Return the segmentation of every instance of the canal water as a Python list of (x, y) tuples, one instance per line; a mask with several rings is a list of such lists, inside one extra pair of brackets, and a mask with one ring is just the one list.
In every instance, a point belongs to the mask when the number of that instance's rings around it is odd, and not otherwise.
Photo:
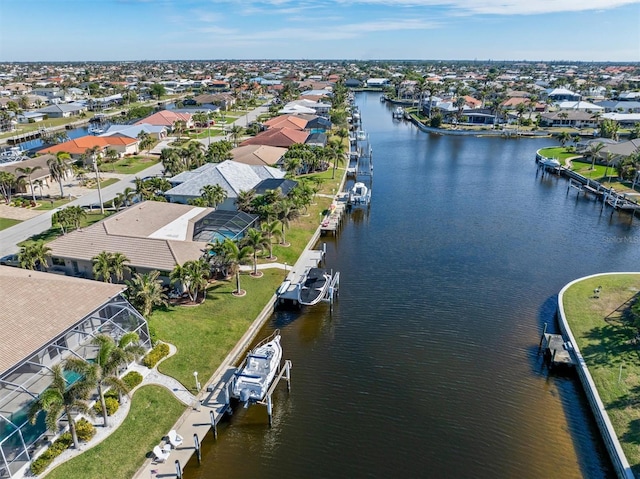
[(268, 428), (265, 407), (239, 409), (222, 425), (217, 443), (209, 437), (203, 442), (203, 463), (199, 466), (194, 458), (186, 467), (185, 478), (337, 478), (348, 477), (507, 478), (613, 478), (614, 474), (577, 377), (549, 375), (536, 351), (545, 321), (555, 328), (556, 295), (565, 283), (584, 275), (608, 271), (638, 270), (640, 232), (637, 225), (588, 199), (578, 198), (563, 179), (536, 175), (535, 150), (556, 143), (550, 139), (512, 139), (441, 136), (425, 134), (407, 122), (392, 120), (392, 107), (380, 102), (377, 94), (360, 93), (356, 98), (373, 150), (375, 173), (371, 208), (353, 211), (336, 239), (327, 238), (327, 266), (341, 272), (341, 291), (332, 314), (325, 303), (299, 312), (277, 312), (260, 335), (280, 327), (285, 358), (293, 361), (291, 394), (283, 384), (275, 395), (274, 424)]

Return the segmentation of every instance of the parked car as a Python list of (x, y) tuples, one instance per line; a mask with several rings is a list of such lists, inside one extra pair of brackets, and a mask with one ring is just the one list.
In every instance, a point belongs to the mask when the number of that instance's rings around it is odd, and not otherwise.
[(17, 267), (19, 266), (19, 262), (18, 255), (16, 254), (10, 254), (0, 258), (0, 265), (11, 266)]

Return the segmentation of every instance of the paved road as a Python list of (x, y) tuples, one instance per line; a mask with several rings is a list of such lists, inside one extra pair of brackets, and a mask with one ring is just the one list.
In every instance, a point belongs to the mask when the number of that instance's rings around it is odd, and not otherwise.
[[(0, 256), (18, 252), (20, 248), (16, 245), (20, 242), (51, 227), (51, 216), (58, 210), (52, 210), (17, 224), (7, 229), (0, 231)], [(112, 199), (119, 193), (123, 192), (126, 187), (134, 187), (134, 178), (161, 174), (163, 169), (162, 164), (158, 163), (136, 174), (125, 176), (118, 182), (102, 189), (102, 201), (106, 202)], [(87, 206), (99, 204), (98, 191), (95, 190), (69, 203), (64, 206)], [(253, 121), (260, 115), (268, 111), (268, 105), (259, 107), (234, 121), (234, 125), (246, 126)], [(225, 137), (211, 138), (211, 141), (216, 141)], [(208, 138), (200, 141), (207, 144)]]

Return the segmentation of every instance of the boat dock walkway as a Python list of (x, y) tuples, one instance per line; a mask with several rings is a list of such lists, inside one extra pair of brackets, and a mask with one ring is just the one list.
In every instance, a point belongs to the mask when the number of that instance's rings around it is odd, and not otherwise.
[(552, 368), (559, 366), (574, 366), (574, 361), (571, 355), (573, 348), (572, 344), (570, 342), (565, 340), (561, 334), (557, 334), (547, 333), (547, 324), (545, 323), (539, 346), (539, 354), (542, 350), (549, 363), (549, 367)]
[(278, 291), (278, 296), (280, 299), (293, 300), (298, 300), (298, 294), (297, 285), (303, 281), (308, 270), (318, 266), (324, 258), (325, 252), (324, 250), (305, 250), (300, 257), (291, 271), (287, 275), (284, 282), (283, 282)]
[[(151, 477), (182, 477), (182, 470), (194, 454), (199, 456), (202, 442), (206, 440), (211, 441), (217, 439), (217, 425), (226, 413), (231, 413), (228, 393), (231, 380), (237, 368), (229, 366), (223, 373), (221, 378), (217, 383), (206, 386), (200, 400), (195, 401), (183, 416), (175, 428), (176, 432), (183, 438), (182, 444), (175, 449), (171, 449), (169, 457), (165, 462), (159, 462), (153, 458), (151, 453), (151, 461), (147, 461), (133, 478), (147, 479)], [(164, 440), (159, 447), (166, 447)], [(211, 429), (213, 433), (207, 437)]]
[(346, 193), (339, 193), (335, 198), (333, 204), (336, 208), (330, 208), (327, 214), (324, 216), (320, 226), (321, 234), (331, 234), (335, 235), (341, 226), (347, 206), (348, 194)]

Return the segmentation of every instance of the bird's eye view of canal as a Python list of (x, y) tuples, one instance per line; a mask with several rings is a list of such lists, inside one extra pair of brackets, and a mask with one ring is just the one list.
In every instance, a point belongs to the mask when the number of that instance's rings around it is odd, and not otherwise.
[(185, 478), (355, 478), (360, 477), (495, 478), (609, 478), (616, 477), (576, 374), (550, 375), (537, 349), (545, 321), (554, 332), (558, 292), (565, 284), (581, 276), (608, 271), (636, 271), (640, 254), (640, 222), (571, 190), (563, 177), (539, 174), (535, 160), (536, 149), (558, 144), (554, 139), (442, 136), (422, 132), (409, 122), (392, 119), (393, 106), (379, 101), (379, 93), (356, 93), (356, 102), (373, 150), (374, 173), (370, 208), (360, 207), (349, 213), (336, 237), (321, 236), (327, 250), (325, 266), (340, 272), (340, 292), (332, 312), (326, 302), (298, 311), (276, 311), (259, 336), (264, 338), (275, 328), (281, 329), (283, 358), (293, 361), (291, 391), (281, 384), (274, 395), (273, 426), (269, 427), (265, 407), (236, 408), (232, 417), (220, 424), (217, 442), (209, 435), (202, 445), (202, 465), (194, 457), (185, 469)]

